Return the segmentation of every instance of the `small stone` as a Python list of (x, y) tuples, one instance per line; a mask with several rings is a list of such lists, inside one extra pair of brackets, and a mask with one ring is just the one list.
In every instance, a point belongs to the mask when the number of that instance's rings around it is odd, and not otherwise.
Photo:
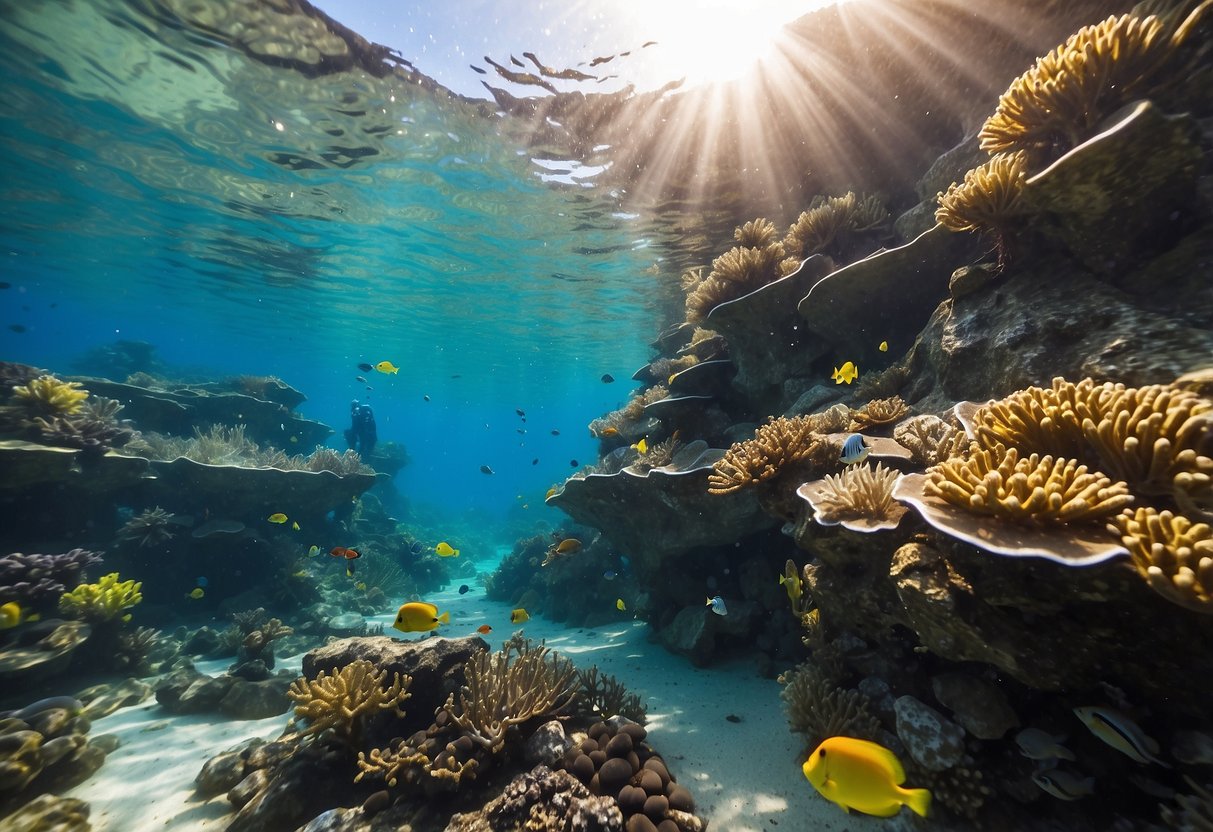
[(532, 735), (527, 739), (524, 749), (524, 758), (530, 765), (543, 764), (549, 766), (555, 766), (557, 762), (563, 758), (571, 743), (564, 730), (563, 725), (558, 721), (552, 720), (538, 727)]
[(265, 769), (256, 769), (243, 778), (237, 785), (228, 791), (227, 797), (235, 809), (239, 809), (245, 806), (260, 792), (267, 786), (271, 778), (270, 770)]
[(388, 808), (392, 803), (392, 795), (386, 790), (380, 790), (369, 796), (363, 803), (361, 808), (364, 813), (368, 815), (374, 815)]

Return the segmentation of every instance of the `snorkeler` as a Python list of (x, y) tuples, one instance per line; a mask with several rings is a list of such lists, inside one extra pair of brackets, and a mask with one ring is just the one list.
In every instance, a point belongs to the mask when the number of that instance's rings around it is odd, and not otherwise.
[(370, 406), (360, 404), (358, 400), (353, 400), (350, 407), (351, 417), (351, 427), (344, 432), (349, 449), (357, 451), (364, 458), (369, 457), (372, 452), (377, 441), (377, 429), (373, 412)]

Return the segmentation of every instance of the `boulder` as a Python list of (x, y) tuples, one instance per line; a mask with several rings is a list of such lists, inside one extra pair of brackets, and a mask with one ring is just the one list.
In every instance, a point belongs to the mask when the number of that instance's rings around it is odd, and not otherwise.
[(934, 709), (912, 696), (907, 695), (897, 698), (894, 704), (897, 734), (914, 760), (925, 769), (932, 771), (943, 771), (957, 764), (964, 755), (964, 729)]
[(956, 671), (939, 674), (932, 678), (932, 689), (937, 700), (952, 712), (957, 722), (970, 734), (979, 739), (988, 740), (999, 740), (1009, 731), (1019, 726), (1019, 720), (1002, 689), (967, 672)]
[(223, 713), (235, 719), (261, 719), (285, 713), (292, 705), (286, 693), (294, 677), (290, 675), (280, 675), (257, 681), (237, 679), (230, 685), (218, 704), (218, 709)]

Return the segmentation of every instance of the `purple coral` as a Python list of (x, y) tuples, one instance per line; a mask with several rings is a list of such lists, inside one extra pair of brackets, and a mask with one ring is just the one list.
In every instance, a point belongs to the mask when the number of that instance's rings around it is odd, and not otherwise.
[(36, 607), (55, 602), (62, 594), (80, 583), (85, 569), (102, 561), (102, 554), (78, 548), (65, 553), (55, 555), (14, 553), (0, 557), (0, 603), (15, 601), (27, 606)]

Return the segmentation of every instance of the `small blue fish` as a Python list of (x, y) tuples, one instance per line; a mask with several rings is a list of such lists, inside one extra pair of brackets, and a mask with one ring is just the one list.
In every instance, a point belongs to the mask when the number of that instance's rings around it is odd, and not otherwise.
[(709, 606), (714, 613), (721, 616), (726, 616), (728, 613), (724, 599), (718, 595), (706, 600), (705, 606)]
[(612, 570), (606, 570), (603, 574), (603, 578), (608, 581), (612, 581), (616, 579), (617, 573)]
[(466, 584), (464, 584), (459, 586), (458, 590), (458, 594), (463, 595), (470, 591), (470, 587)]
[(844, 464), (849, 465), (857, 464), (866, 459), (869, 454), (871, 449), (865, 445), (864, 438), (861, 434), (853, 434), (848, 437), (843, 446), (840, 459)]
[(419, 555), (423, 552), (425, 547), (421, 541), (414, 541), (410, 548), (410, 552), (414, 555)]
[(196, 580), (196, 585), (204, 588), (208, 586), (208, 579), (204, 576), (199, 576)]

